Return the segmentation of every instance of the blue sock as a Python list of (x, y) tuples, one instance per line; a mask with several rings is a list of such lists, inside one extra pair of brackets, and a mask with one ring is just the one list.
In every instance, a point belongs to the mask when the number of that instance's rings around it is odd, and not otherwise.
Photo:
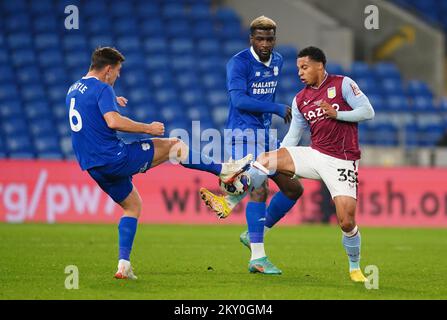
[(350, 237), (349, 237), (344, 234), (343, 235), (342, 243), (348, 256), (349, 262), (350, 270), (355, 269), (360, 269), (360, 255), (361, 239), (360, 232), (361, 231), (357, 230), (356, 234)]
[(222, 170), (222, 164), (213, 162), (214, 160), (202, 153), (189, 148), (188, 160), (184, 162), (186, 163), (181, 163), (182, 166), (192, 169), (209, 172), (215, 175), (219, 175)]
[(251, 243), (263, 243), (264, 233), (265, 214), (266, 210), (266, 204), (262, 202), (254, 202), (250, 201), (247, 205), (246, 210), (246, 218), (248, 227), (249, 237)]
[(138, 222), (137, 218), (125, 216), (121, 218), (118, 228), (119, 232), (119, 259), (122, 259), (130, 261), (130, 255), (137, 227)]
[(266, 219), (265, 226), (269, 228), (273, 227), (295, 204), (297, 200), (292, 200), (288, 198), (285, 194), (280, 191), (273, 196), (267, 209)]

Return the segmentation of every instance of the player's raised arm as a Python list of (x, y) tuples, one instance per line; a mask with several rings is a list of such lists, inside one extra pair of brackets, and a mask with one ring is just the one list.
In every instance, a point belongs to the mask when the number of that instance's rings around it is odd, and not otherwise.
[(236, 108), (250, 112), (263, 113), (274, 113), (281, 117), (286, 119), (288, 114), (290, 114), (289, 107), (288, 105), (264, 101), (253, 98), (247, 95), (247, 82), (247, 75), (246, 64), (238, 58), (232, 58), (227, 65), (227, 83), (231, 101)]
[(286, 147), (297, 146), (301, 138), (305, 128), (308, 126), (306, 121), (298, 109), (296, 104), (296, 100), (294, 97), (292, 104), (292, 118), (290, 126), (288, 131), (281, 144), (281, 147)]
[(366, 120), (370, 120), (374, 118), (375, 113), (373, 108), (369, 100), (365, 94), (360, 90), (357, 84), (353, 80), (348, 77), (344, 77), (342, 84), (342, 93), (345, 100), (353, 110), (349, 111), (340, 111), (336, 112), (336, 119), (341, 121), (354, 122), (358, 122)]
[(165, 131), (164, 124), (160, 122), (153, 122), (149, 124), (145, 123), (137, 122), (130, 119), (121, 115), (117, 112), (111, 111), (104, 114), (104, 118), (106, 122), (108, 127), (114, 130), (133, 133), (143, 133), (152, 135), (157, 136), (163, 136)]

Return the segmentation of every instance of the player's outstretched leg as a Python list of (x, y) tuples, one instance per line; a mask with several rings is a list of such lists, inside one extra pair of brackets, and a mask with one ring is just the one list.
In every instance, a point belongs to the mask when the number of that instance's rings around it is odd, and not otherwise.
[(136, 280), (137, 278), (134, 273), (130, 261), (130, 256), (137, 228), (138, 219), (141, 213), (141, 199), (135, 187), (134, 186), (131, 192), (125, 200), (119, 203), (124, 210), (124, 214), (121, 219), (118, 227), (119, 235), (119, 256), (118, 269), (114, 277), (117, 279), (125, 279)]
[(353, 282), (366, 282), (367, 278), (363, 274), (360, 267), (360, 262), (361, 240), (360, 232), (355, 222), (356, 199), (348, 196), (335, 196), (334, 201), (336, 208), (338, 220), (343, 233), (342, 242), (348, 257), (350, 277)]
[(154, 154), (154, 159), (152, 163), (152, 167), (156, 166), (164, 162), (169, 160), (174, 163), (178, 163), (187, 168), (208, 172), (218, 176), (221, 181), (225, 183), (232, 183), (237, 176), (249, 168), (250, 163), (253, 161), (253, 155), (250, 154), (240, 160), (223, 163), (216, 162), (205, 154), (190, 148), (180, 139), (176, 138), (160, 139), (154, 138), (156, 139), (152, 139), (155, 151)]
[[(228, 194), (222, 196), (214, 194), (205, 188), (201, 188), (199, 192), (201, 197), (205, 204), (207, 206), (216, 213), (219, 218), (224, 218), (228, 217), (236, 205), (249, 193), (248, 191), (240, 195), (236, 195)], [(255, 161), (245, 168), (247, 173), (250, 177), (250, 181), (251, 181), (249, 190), (258, 189), (267, 180), (268, 176), (265, 172), (258, 169), (252, 166), (257, 163)], [(246, 159), (245, 157), (239, 161)]]
[[(294, 176), (294, 164), (286, 148), (281, 148), (271, 152), (263, 153), (258, 156), (257, 161), (253, 162), (246, 172), (250, 177), (251, 182), (250, 189), (253, 190), (259, 188), (270, 175), (275, 175), (276, 171), (288, 177)], [(223, 218), (228, 217), (234, 208), (249, 192), (237, 196), (231, 195), (220, 196), (213, 193), (204, 188), (200, 188), (200, 193), (201, 197), (204, 202), (211, 210), (215, 211), (218, 217)]]

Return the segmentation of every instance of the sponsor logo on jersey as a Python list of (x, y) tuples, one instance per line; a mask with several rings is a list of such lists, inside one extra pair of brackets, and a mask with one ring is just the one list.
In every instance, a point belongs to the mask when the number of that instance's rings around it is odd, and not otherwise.
[(327, 89), (327, 95), (329, 99), (332, 99), (336, 97), (336, 89), (335, 87), (331, 87)]
[(350, 85), (353, 92), (355, 96), (358, 96), (362, 94), (361, 90), (359, 88), (356, 84), (352, 83)]

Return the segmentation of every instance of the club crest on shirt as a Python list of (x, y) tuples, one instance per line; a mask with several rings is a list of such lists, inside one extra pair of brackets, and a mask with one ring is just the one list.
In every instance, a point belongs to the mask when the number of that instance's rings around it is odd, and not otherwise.
[(143, 151), (146, 151), (150, 149), (150, 144), (148, 143), (142, 143), (141, 146)]
[(279, 70), (278, 66), (276, 66), (273, 68), (274, 76), (278, 76), (279, 72)]
[(331, 87), (327, 89), (327, 97), (330, 99), (332, 99), (336, 97), (336, 89), (335, 87)]
[(259, 77), (261, 74), (260, 70), (259, 72), (258, 70), (255, 74), (256, 77)]

